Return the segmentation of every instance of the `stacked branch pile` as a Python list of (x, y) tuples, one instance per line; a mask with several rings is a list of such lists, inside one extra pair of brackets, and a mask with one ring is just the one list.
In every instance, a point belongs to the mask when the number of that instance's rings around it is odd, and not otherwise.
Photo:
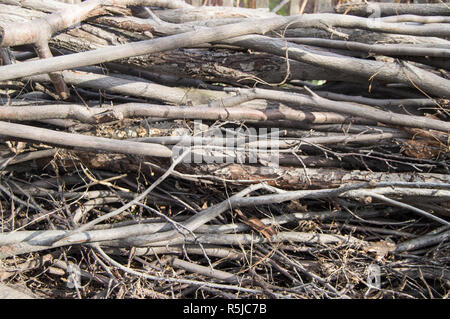
[[(361, 3), (340, 4), (333, 13), (280, 16), (263, 9), (195, 7), (179, 0), (89, 0), (72, 5), (54, 1), (29, 0), (21, 1), (0, 0), (0, 84), (1, 190), (0, 281), (19, 282), (23, 275), (37, 275), (36, 284), (29, 285), (42, 296), (107, 297), (192, 297), (341, 298), (382, 297), (415, 298), (448, 296), (449, 285), (450, 191), (449, 159), (450, 143), (450, 8), (445, 3), (416, 5)], [(49, 277), (61, 285), (73, 274), (73, 262), (80, 268), (81, 282), (62, 293), (50, 284)], [(381, 287), (367, 282), (374, 265), (380, 270)]]

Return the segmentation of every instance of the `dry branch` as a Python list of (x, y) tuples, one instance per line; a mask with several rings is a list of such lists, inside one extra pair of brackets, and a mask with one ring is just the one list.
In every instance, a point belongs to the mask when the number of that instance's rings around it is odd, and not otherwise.
[(56, 57), (39, 61), (24, 62), (24, 63), (2, 67), (2, 72), (0, 75), (0, 81), (38, 74), (64, 70), (72, 68), (107, 62), (130, 57), (176, 49), (182, 47), (189, 47), (207, 42), (216, 41), (251, 33), (265, 33), (274, 29), (280, 28), (287, 24), (290, 19), (284, 18), (270, 18), (268, 19), (261, 19), (259, 24), (248, 22), (236, 23), (236, 24), (205, 29), (198, 31), (193, 31), (182, 34), (151, 40), (143, 41), (95, 50), (88, 52), (74, 54), (67, 56)]
[[(442, 9), (442, 5), (349, 4), (370, 17), (361, 17), (349, 6), (337, 7), (351, 14), (305, 14), (283, 18), (265, 10), (187, 5), (184, 1), (156, 0), (89, 0), (72, 5), (50, 0), (0, 0), (0, 147), (0, 260), (0, 276), (17, 282), (34, 276), (29, 287), (42, 287), (50, 297), (184, 298), (194, 296), (232, 298), (313, 298), (445, 298), (447, 294), (450, 202), (449, 137), (449, 14), (429, 15)], [(60, 288), (77, 264), (84, 284), (73, 290)], [(366, 275), (377, 264), (384, 282), (380, 289), (372, 289)], [(60, 83), (70, 84), (69, 103), (57, 101), (66, 90)], [(394, 8), (405, 15), (389, 15)], [(44, 257), (57, 260), (44, 263)]]
[(62, 132), (58, 132), (51, 130), (14, 123), (0, 122), (0, 134), (6, 136), (24, 140), (42, 142), (63, 147), (86, 149), (92, 151), (107, 151), (117, 153), (164, 157), (172, 157), (172, 151), (163, 145), (136, 142), (115, 140), (92, 136), (81, 135)]
[(372, 172), (355, 170), (354, 171), (332, 168), (334, 169), (324, 168), (317, 169), (313, 168), (302, 168), (282, 167), (276, 168), (234, 164), (211, 164), (207, 165), (201, 165), (187, 168), (186, 172), (198, 175), (206, 174), (230, 181), (245, 183), (257, 183), (263, 181), (274, 186), (287, 189), (303, 189), (329, 187), (336, 187), (350, 183), (363, 182), (388, 182), (401, 181), (408, 182), (412, 181), (423, 182), (450, 183), (450, 177), (446, 174), (435, 174), (411, 172), (399, 173)]
[(389, 3), (350, 3), (346, 4), (341, 4), (336, 7), (336, 12), (340, 13), (344, 13), (361, 16), (369, 16), (377, 13), (383, 16), (392, 16), (408, 14), (430, 16), (443, 16), (450, 15), (450, 10), (447, 3), (419, 4), (411, 4)]
[(289, 58), (302, 62), (328, 69), (335, 72), (342, 72), (350, 74), (355, 74), (359, 77), (365, 78), (368, 83), (375, 81), (379, 81), (391, 83), (396, 82), (402, 83), (433, 95), (446, 98), (450, 97), (450, 81), (434, 74), (404, 62), (402, 64), (396, 63), (388, 63), (341, 56), (319, 54), (298, 45), (287, 43), (280, 39), (274, 39), (262, 36), (243, 36), (223, 41), (223, 42), (251, 49), (270, 53), (281, 56), (288, 54)]
[[(169, 87), (134, 78), (127, 78), (75, 71), (64, 71), (62, 73), (66, 82), (83, 88), (98, 90), (104, 90), (110, 93), (146, 98), (173, 104), (196, 104), (207, 103), (217, 99), (224, 98), (230, 95), (225, 92), (190, 88)], [(48, 82), (49, 78), (45, 75), (38, 75), (27, 78), (33, 81), (40, 82)]]
[[(35, 106), (11, 107), (4, 106), (0, 110), (0, 120), (27, 121), (50, 119), (75, 119), (85, 123), (101, 123), (102, 121), (109, 122), (116, 119), (120, 120), (133, 117), (148, 117), (174, 119), (224, 120), (236, 121), (241, 120), (261, 121), (272, 120), (288, 120), (311, 123), (333, 123), (358, 122), (358, 119), (345, 116), (332, 112), (306, 112), (286, 107), (278, 109), (258, 109), (246, 107), (217, 107), (205, 105), (193, 106), (173, 106), (153, 104), (137, 103), (130, 103), (117, 105), (113, 107), (94, 107), (88, 108), (75, 104), (41, 105), (38, 110)], [(168, 102), (172, 102), (176, 101), (176, 97), (172, 99), (170, 93), (164, 95), (164, 91), (159, 91), (161, 98)], [(191, 94), (189, 98), (195, 98)]]
[[(298, 105), (310, 105), (319, 108), (346, 114), (357, 116), (363, 116), (369, 119), (393, 125), (408, 126), (435, 129), (445, 131), (450, 131), (450, 123), (423, 117), (406, 115), (395, 113), (382, 111), (377, 109), (353, 104), (328, 100), (317, 95), (311, 97), (300, 94), (260, 89), (254, 89), (254, 98), (262, 98), (274, 100), (287, 103), (294, 103)], [(248, 91), (241, 90), (244, 94)]]
[(374, 54), (374, 53), (383, 55), (394, 56), (419, 56), (442, 57), (450, 58), (450, 50), (441, 48), (432, 48), (416, 46), (392, 44), (372, 45), (351, 41), (344, 41), (309, 38), (286, 38), (286, 40), (294, 43), (325, 47), (340, 49), (359, 51)]

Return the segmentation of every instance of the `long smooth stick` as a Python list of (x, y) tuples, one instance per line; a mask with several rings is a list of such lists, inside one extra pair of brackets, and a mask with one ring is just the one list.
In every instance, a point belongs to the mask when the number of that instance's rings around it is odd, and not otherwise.
[(0, 68), (0, 81), (4, 81), (42, 73), (46, 73), (113, 61), (129, 57), (142, 55), (171, 50), (183, 47), (189, 47), (213, 41), (218, 41), (233, 37), (254, 33), (263, 34), (271, 30), (280, 28), (295, 19), (286, 17), (278, 17), (274, 18), (261, 19), (259, 23), (249, 22), (245, 22), (194, 31), (184, 33), (156, 39), (148, 40), (99, 49), (91, 51), (62, 56), (46, 59), (4, 66)]
[(172, 151), (165, 146), (157, 144), (144, 143), (109, 139), (100, 137), (90, 136), (60, 132), (42, 128), (0, 121), (0, 135), (22, 139), (36, 141), (64, 147), (74, 148), (78, 148), (97, 151), (105, 151), (119, 153), (150, 156), (163, 157), (172, 157)]

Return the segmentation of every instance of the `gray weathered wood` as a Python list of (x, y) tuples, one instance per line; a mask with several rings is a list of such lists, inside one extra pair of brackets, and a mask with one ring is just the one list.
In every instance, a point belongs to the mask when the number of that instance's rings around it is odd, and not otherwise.
[(93, 51), (74, 54), (36, 61), (25, 62), (20, 64), (11, 65), (2, 67), (0, 74), (0, 81), (32, 75), (57, 71), (78, 67), (107, 62), (121, 59), (129, 57), (171, 50), (182, 47), (189, 47), (208, 42), (221, 40), (251, 33), (265, 33), (272, 30), (277, 29), (287, 24), (290, 20), (285, 17), (278, 17), (274, 18), (261, 19), (258, 24), (251, 21), (188, 32), (167, 37), (104, 48)]
[(363, 2), (359, 3), (354, 3), (338, 5), (336, 8), (336, 12), (341, 13), (347, 12), (347, 14), (362, 16), (378, 15), (385, 16), (391, 16), (408, 14), (432, 16), (437, 16), (441, 15), (446, 16), (450, 15), (449, 4), (445, 3), (429, 4), (431, 3), (423, 4), (410, 4), (388, 3), (384, 3)]
[(163, 145), (125, 141), (115, 140), (93, 136), (89, 136), (77, 134), (73, 134), (19, 124), (4, 122), (0, 122), (0, 134), (9, 137), (20, 139), (35, 141), (68, 148), (79, 148), (94, 151), (107, 151), (115, 153), (119, 153), (163, 157), (172, 157), (172, 151)]

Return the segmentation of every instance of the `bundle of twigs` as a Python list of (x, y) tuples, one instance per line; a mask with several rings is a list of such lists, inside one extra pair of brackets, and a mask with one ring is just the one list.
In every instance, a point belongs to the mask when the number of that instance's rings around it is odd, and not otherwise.
[(336, 13), (279, 16), (266, 10), (214, 7), (195, 7), (178, 0), (88, 0), (76, 5), (36, 0), (18, 1), (0, 0), (0, 80), (1, 190), (0, 281), (20, 282), (23, 275), (35, 276), (28, 286), (42, 296), (177, 298), (181, 297), (276, 298), (447, 297), (450, 277), (448, 273), (450, 178), (448, 167), (449, 142), (450, 54), (450, 10), (446, 4), (408, 5), (348, 4), (336, 7)]

